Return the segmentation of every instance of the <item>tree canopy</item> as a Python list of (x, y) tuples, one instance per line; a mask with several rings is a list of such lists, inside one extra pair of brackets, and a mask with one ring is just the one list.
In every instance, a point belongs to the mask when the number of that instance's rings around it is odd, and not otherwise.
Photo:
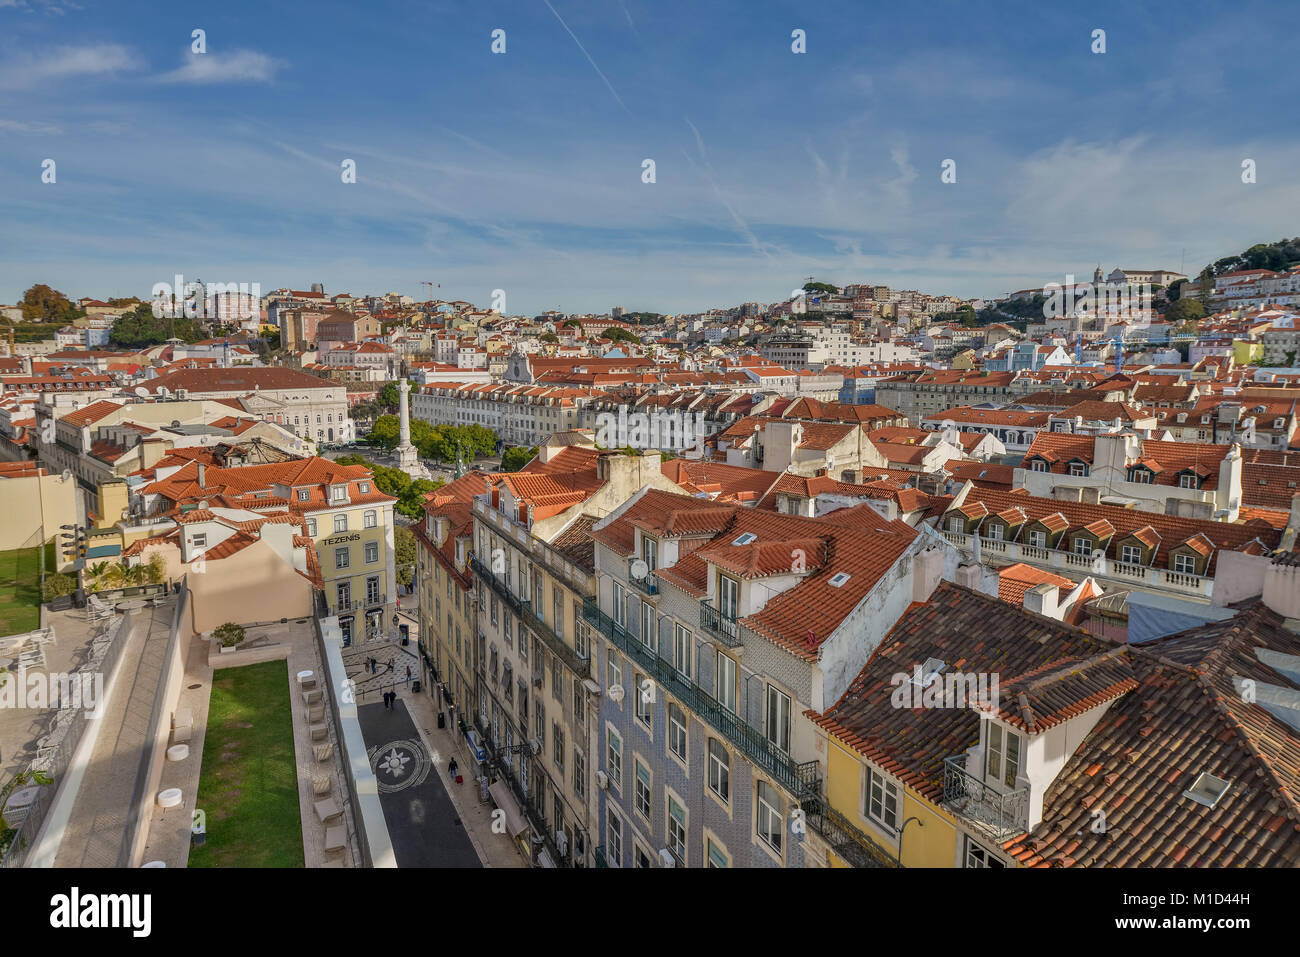
[(535, 457), (539, 451), (538, 447), (513, 447), (505, 450), (501, 462), (501, 469), (505, 472), (517, 472)]
[(179, 338), (187, 342), (195, 342), (204, 336), (197, 320), (181, 317), (173, 319), (154, 317), (150, 303), (141, 303), (133, 310), (124, 314), (116, 320), (109, 334), (110, 344), (127, 348), (139, 348), (161, 344), (169, 338)]
[[(497, 436), (494, 431), (477, 424), (462, 426), (434, 425), (424, 420), (411, 418), (411, 442), (422, 456), (447, 462), (453, 461), (456, 456), (458, 443), (464, 457), (468, 462), (481, 455), (490, 455), (496, 450)], [(376, 419), (368, 438), (369, 444), (390, 450), (396, 447), (400, 440), (400, 421), (396, 415), (384, 414)]]
[(23, 318), (28, 321), (49, 322), (68, 322), (86, 314), (76, 306), (61, 292), (45, 284), (36, 284), (26, 290), (20, 303)]
[(636, 343), (640, 341), (638, 337), (628, 331), (618, 327), (610, 327), (603, 332), (604, 337), (612, 341), (624, 341)]
[(834, 295), (839, 293), (839, 288), (831, 284), (820, 282), (810, 281), (803, 286), (803, 290), (808, 293), (819, 292)]
[(1202, 319), (1207, 313), (1204, 306), (1198, 300), (1190, 298), (1181, 298), (1171, 304), (1163, 317), (1171, 323), (1176, 324)]

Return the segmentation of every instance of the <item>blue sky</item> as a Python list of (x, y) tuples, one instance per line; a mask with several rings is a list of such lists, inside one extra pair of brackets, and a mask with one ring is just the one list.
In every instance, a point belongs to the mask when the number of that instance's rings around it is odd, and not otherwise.
[[(442, 282), (441, 295), (487, 304), (495, 288), (506, 290), (506, 311), (642, 309), (672, 312), (783, 298), (807, 276), (988, 297), (1105, 267), (1193, 269), (1252, 243), (1300, 234), (1300, 142), (1291, 85), (1300, 3), (1024, 4), (609, 0), (267, 4), (230, 0), (218, 5), (0, 0), (0, 302), (14, 302), (32, 282), (47, 282), (74, 296), (142, 295), (172, 276), (340, 291), (422, 294), (421, 279)], [(190, 53), (193, 29), (206, 30), (207, 54)], [(506, 30), (506, 54), (490, 53), (492, 30)], [(793, 29), (806, 30), (807, 54), (791, 53)], [(1257, 183), (1240, 182), (1244, 158), (1256, 160)], [(43, 159), (56, 160), (57, 183), (41, 183)], [(956, 161), (957, 183), (940, 183), (941, 163)], [(341, 183), (340, 163), (355, 160), (357, 183)], [(1095, 28), (1106, 29), (1106, 53), (1089, 51)], [(656, 161), (656, 183), (641, 182), (643, 159)]]

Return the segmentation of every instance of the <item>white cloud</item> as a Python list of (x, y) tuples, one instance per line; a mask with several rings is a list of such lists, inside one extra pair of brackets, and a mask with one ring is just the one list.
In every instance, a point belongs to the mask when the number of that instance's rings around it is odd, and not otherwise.
[(32, 88), (47, 82), (78, 76), (105, 75), (133, 69), (138, 65), (129, 48), (116, 44), (96, 44), (76, 47), (72, 46), (57, 47), (39, 54), (26, 54), (11, 58), (0, 71), (0, 88)]
[(276, 71), (283, 66), (282, 62), (254, 50), (236, 50), (226, 54), (218, 53), (187, 53), (188, 61), (181, 67), (156, 78), (161, 82), (203, 84), (250, 82), (268, 82), (274, 79)]
[[(52, 124), (40, 122), (26, 122), (9, 120), (0, 118), (0, 130), (21, 133), (29, 133), (41, 135), (56, 135), (62, 132), (60, 128)], [(4, 0), (0, 0), (1, 7)]]

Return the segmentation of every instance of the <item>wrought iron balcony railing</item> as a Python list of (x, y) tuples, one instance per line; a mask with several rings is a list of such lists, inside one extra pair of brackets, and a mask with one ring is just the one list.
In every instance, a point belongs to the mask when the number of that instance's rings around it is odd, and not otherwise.
[(868, 835), (829, 805), (824, 797), (819, 797), (804, 801), (805, 821), (823, 837), (838, 856), (855, 867), (873, 867), (892, 868), (901, 866), (889, 852), (878, 844)]
[(494, 574), (488, 566), (476, 557), (471, 556), (470, 561), (471, 568), (480, 576), (515, 614), (520, 614), (522, 599), (513, 593), (505, 582)]
[[(531, 630), (540, 637), (545, 645), (560, 657), (568, 668), (581, 678), (590, 677), (590, 659), (579, 656), (575, 649), (567, 644), (548, 624), (535, 614), (530, 602), (525, 600), (520, 602), (520, 616)], [(580, 626), (575, 621), (575, 628)]]
[(965, 755), (955, 755), (944, 760), (943, 804), (970, 823), (1001, 842), (1023, 832), (1026, 828), (1028, 818), (1029, 790), (1025, 788), (1003, 792), (965, 770)]
[(645, 594), (653, 596), (658, 594), (658, 581), (654, 571), (647, 568), (644, 574), (638, 577), (634, 571), (634, 566), (638, 563), (645, 565), (644, 560), (634, 556), (628, 559), (628, 581), (635, 588)]
[(709, 599), (703, 599), (700, 604), (700, 625), (704, 630), (730, 647), (738, 647), (741, 643), (741, 631), (736, 619), (714, 607)]
[(816, 795), (816, 774), (809, 769), (817, 763), (796, 764), (788, 754), (769, 742), (762, 730), (753, 727), (677, 671), (670, 662), (662, 658), (599, 608), (595, 598), (584, 598), (583, 613), (587, 623), (612, 640), (624, 654), (641, 666), (650, 677), (678, 699), (698, 717), (726, 737), (758, 767), (768, 774), (797, 799)]

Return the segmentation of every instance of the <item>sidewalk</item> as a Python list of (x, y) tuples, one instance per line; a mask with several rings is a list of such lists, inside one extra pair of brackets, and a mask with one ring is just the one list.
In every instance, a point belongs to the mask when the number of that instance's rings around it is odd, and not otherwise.
[[(433, 759), (433, 767), (441, 777), (468, 835), (485, 867), (527, 867), (515, 844), (506, 833), (492, 833), (492, 802), (479, 802), (479, 786), (471, 771), (475, 767), (463, 737), (450, 728), (438, 729), (433, 697), (424, 688), (418, 693), (411, 692), (408, 684), (398, 688), (399, 699), (404, 701), (426, 747)], [(446, 768), (450, 757), (455, 758), (464, 783), (457, 785)]]

